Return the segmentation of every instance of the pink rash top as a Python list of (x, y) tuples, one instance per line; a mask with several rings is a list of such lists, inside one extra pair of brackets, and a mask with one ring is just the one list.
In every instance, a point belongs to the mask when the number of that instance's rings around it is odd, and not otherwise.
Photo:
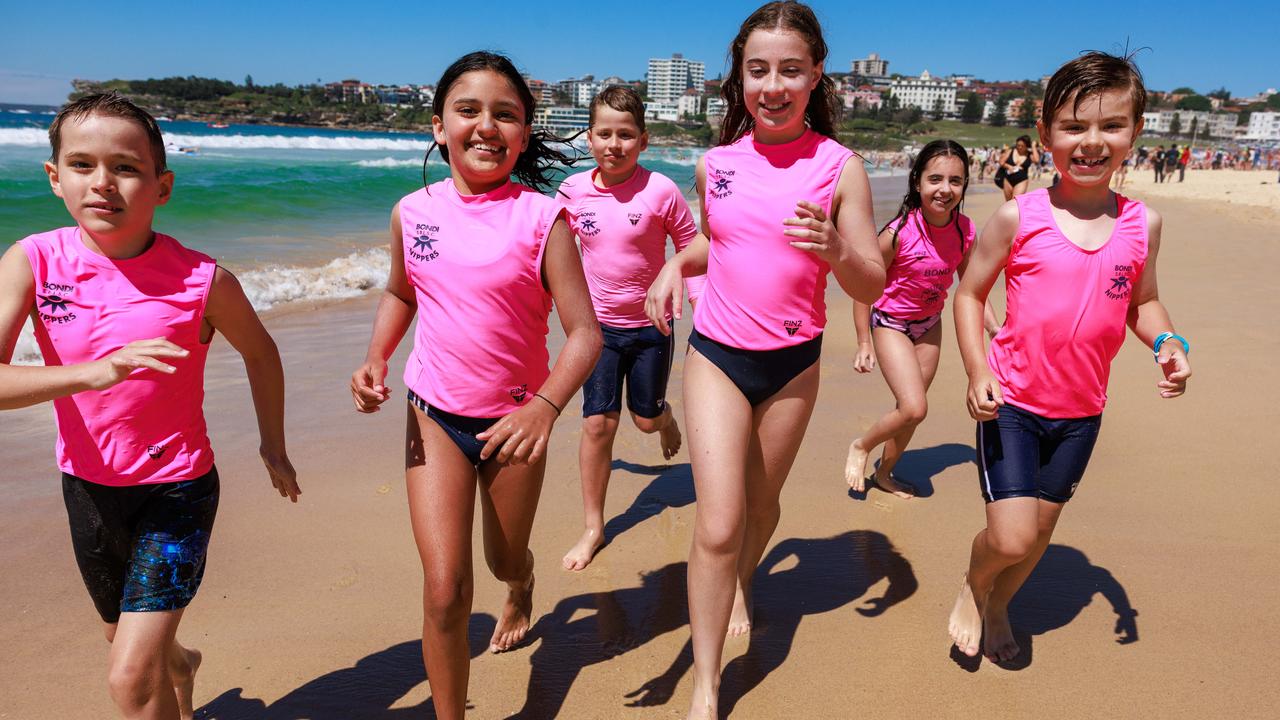
[(405, 270), (418, 302), (415, 341), (404, 375), (405, 385), (429, 404), (447, 412), (474, 418), (501, 417), (521, 407), (541, 386), (549, 374), (546, 340), (552, 300), (541, 280), (542, 259), (548, 235), (561, 210), (559, 203), (525, 186), (509, 183), (482, 195), (461, 195), (449, 178), (404, 197), (399, 203)]
[(790, 247), (783, 220), (795, 216), (798, 200), (812, 201), (829, 214), (840, 173), (853, 153), (834, 140), (807, 129), (799, 139), (780, 145), (757, 144), (751, 132), (731, 144), (713, 148), (704, 155), (706, 213), (710, 242), (706, 287), (695, 311), (695, 328), (709, 339), (744, 350), (770, 350), (799, 344), (821, 335), (826, 320), (824, 295), (829, 265), (811, 252)]
[[(943, 309), (948, 291), (954, 280), (957, 269), (974, 240), (975, 232), (971, 221), (963, 214), (955, 213), (952, 222), (941, 228), (930, 225), (919, 210), (913, 210), (908, 214), (905, 224), (897, 231), (898, 245), (895, 257), (887, 272), (886, 288), (880, 300), (875, 303), (876, 308), (896, 318), (907, 320), (919, 320), (939, 314)], [(901, 219), (896, 218), (890, 223), (889, 228), (897, 228)]]
[(53, 400), (58, 436), (56, 450), (59, 469), (87, 481), (107, 486), (130, 486), (191, 480), (210, 472), (214, 461), (202, 410), (204, 367), (209, 345), (200, 342), (204, 311), (216, 267), (215, 260), (157, 232), (151, 246), (135, 258), (112, 260), (85, 247), (78, 227), (69, 227), (30, 236), (20, 241), (31, 265), (35, 284), (34, 333), (47, 366), (68, 365), (97, 361), (133, 341), (161, 337), (189, 351), (188, 357), (163, 359), (177, 370), (172, 375), (148, 369), (136, 369), (126, 380), (106, 390), (81, 392)]
[[(648, 289), (665, 262), (666, 238), (671, 236), (678, 253), (698, 232), (687, 202), (673, 181), (638, 165), (631, 177), (623, 183), (607, 188), (599, 188), (593, 181), (598, 169), (567, 177), (560, 187), (561, 201), (567, 209), (570, 224), (581, 243), (585, 273), (597, 318), (602, 324), (622, 328), (646, 327), (651, 324), (645, 313), (645, 301)], [(696, 289), (687, 281), (691, 297)]]
[(1087, 252), (1067, 239), (1054, 220), (1047, 191), (1040, 189), (1017, 197), (1019, 224), (1005, 271), (1007, 303), (1007, 321), (991, 343), (987, 359), (1007, 402), (1046, 418), (1077, 418), (1098, 415), (1104, 408), (1111, 361), (1124, 341), (1131, 294), (1139, 283), (1147, 258), (1148, 235), (1145, 205), (1116, 194), (1118, 216), (1110, 240), (1099, 249)]

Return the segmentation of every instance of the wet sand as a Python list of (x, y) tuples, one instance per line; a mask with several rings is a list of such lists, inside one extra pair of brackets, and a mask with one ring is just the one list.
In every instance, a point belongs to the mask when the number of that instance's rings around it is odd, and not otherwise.
[[(1280, 306), (1267, 270), (1280, 260), (1275, 217), (1246, 217), (1205, 202), (1150, 196), (1166, 225), (1160, 265), (1162, 295), (1192, 346), (1195, 375), (1186, 398), (1161, 400), (1151, 354), (1131, 339), (1115, 363), (1104, 429), (1091, 466), (1040, 568), (1014, 602), (1013, 620), (1025, 652), (1013, 668), (954, 657), (946, 632), (947, 616), (983, 513), (973, 461), (973, 425), (962, 407), (964, 381), (949, 318), (929, 416), (897, 470), (925, 495), (909, 502), (878, 492), (851, 497), (841, 477), (847, 443), (892, 403), (882, 378), (852, 372), (854, 338), (848, 301), (832, 289), (819, 403), (783, 498), (782, 519), (757, 581), (757, 626), (752, 639), (728, 642), (722, 705), (736, 717), (1274, 717), (1280, 701), (1274, 680), (1280, 611), (1273, 575), (1280, 562), (1280, 503), (1271, 466), (1278, 392), (1269, 375), (1280, 348), (1276, 327)], [(345, 380), (365, 351), (375, 299), (366, 298), (316, 310), (275, 313), (268, 320), (288, 367), (290, 449), (305, 495), (296, 507), (276, 496), (256, 458), (256, 431), (240, 361), (220, 339), (210, 356), (206, 407), (224, 486), (205, 582), (180, 631), (181, 640), (206, 652), (195, 695), (202, 718), (404, 718), (429, 716), (429, 693), (419, 655), (421, 572), (410, 535), (402, 469), (403, 403), (368, 418), (352, 411)], [(470, 718), (683, 718), (690, 691), (685, 569), (695, 509), (686, 453), (665, 466), (656, 441), (623, 424), (607, 510), (610, 544), (582, 574), (560, 571), (559, 560), (580, 533), (581, 513), (576, 466), (579, 420), (570, 410), (556, 428), (532, 547), (538, 558), (537, 624), (527, 646), (502, 656), (482, 655), (504, 588), (486, 574), (477, 538)], [(51, 411), (42, 407), (0, 414), (5, 502), (0, 505), (1, 603), (0, 718), (113, 717), (105, 682), (106, 644), (73, 562), (53, 464)], [(997, 194), (972, 194), (966, 209), (980, 224), (996, 208)], [(391, 366), (396, 397), (402, 393), (403, 350)], [(680, 398), (678, 358), (672, 398)]]

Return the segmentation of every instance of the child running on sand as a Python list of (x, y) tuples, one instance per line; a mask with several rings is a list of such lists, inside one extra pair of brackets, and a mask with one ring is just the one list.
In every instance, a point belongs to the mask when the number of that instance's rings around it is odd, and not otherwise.
[[(881, 370), (895, 397), (896, 406), (850, 445), (845, 471), (846, 482), (859, 493), (870, 483), (905, 499), (915, 495), (912, 485), (898, 480), (892, 471), (927, 412), (927, 392), (937, 370), (942, 330), (941, 315), (949, 288), (958, 270), (963, 275), (975, 233), (970, 219), (960, 212), (969, 180), (967, 152), (955, 141), (937, 140), (926, 145), (916, 159), (908, 178), (908, 190), (896, 217), (883, 228), (879, 237), (881, 253), (888, 268), (885, 294), (872, 306), (855, 301), (853, 313), (859, 346), (853, 362), (856, 372), (869, 373), (879, 359)], [(869, 453), (882, 442), (886, 446), (873, 478), (865, 477)], [(986, 326), (993, 332), (998, 325), (990, 315)]]
[[(1130, 152), (1142, 128), (1146, 94), (1139, 71), (1129, 59), (1092, 51), (1063, 65), (1049, 80), (1038, 130), (1062, 177), (1054, 189), (1033, 191), (1003, 205), (986, 225), (958, 290), (954, 311), (960, 348), (969, 378), (967, 404), (977, 426), (977, 460), (988, 525), (973, 540), (969, 567), (950, 618), (950, 633), (957, 648), (971, 657), (981, 651), (993, 661), (1008, 661), (1020, 653), (1009, 623), (1008, 604), (1044, 554), (1062, 510), (1077, 489), (1098, 436), (1111, 362), (1124, 340), (1126, 322), (1143, 344), (1152, 347), (1164, 377), (1157, 384), (1162, 398), (1180, 397), (1191, 374), (1187, 341), (1177, 335), (1158, 294), (1156, 266), (1162, 220), (1154, 210), (1109, 190), (1110, 179)], [(1006, 278), (1007, 320), (983, 354), (983, 304), (1001, 270)]]
[[(25, 237), (0, 258), (0, 409), (18, 408), (52, 400), (58, 429), (57, 458), (76, 560), (110, 645), (108, 682), (110, 694), (124, 717), (192, 718), (192, 687), (202, 654), (177, 643), (176, 634), (185, 610), (200, 586), (219, 496), (219, 480), (202, 410), (204, 365), (214, 332), (221, 332), (244, 359), (261, 434), (261, 454), (276, 491), (296, 502), (300, 489), (285, 450), (283, 373), (278, 352), (235, 278), (208, 257), (152, 230), (155, 209), (170, 199), (174, 178), (166, 166), (163, 137), (152, 116), (115, 94), (94, 94), (65, 106), (48, 129), (53, 155), (45, 167), (54, 194), (61, 198), (77, 225)], [(46, 367), (9, 366), (24, 317), (31, 318)]]
[(860, 161), (834, 139), (835, 94), (833, 82), (822, 72), (828, 49), (811, 8), (796, 2), (771, 2), (750, 14), (730, 46), (731, 67), (723, 86), (727, 109), (719, 146), (708, 151), (696, 168), (706, 239), (700, 236), (666, 264), (648, 294), (647, 313), (656, 326), (669, 334), (668, 313), (679, 317), (682, 277), (707, 272), (707, 282), (696, 309), (683, 381), (686, 425), (698, 501), (688, 579), (694, 667), (690, 718), (716, 718), (722, 650), (727, 636), (751, 632), (751, 580), (780, 518), (779, 495), (802, 440), (817, 396), (827, 274), (833, 271), (842, 289), (859, 301), (872, 304), (884, 289), (884, 266), (876, 245), (868, 179)]
[(605, 343), (598, 363), (583, 387), (583, 425), (579, 456), (584, 509), (584, 534), (562, 559), (565, 569), (576, 571), (586, 568), (605, 541), (603, 512), (611, 468), (613, 443), (619, 424), (625, 380), (626, 401), (632, 420), (642, 433), (658, 433), (664, 458), (671, 459), (681, 447), (681, 435), (666, 396), (675, 338), (654, 328), (645, 314), (645, 293), (665, 261), (666, 238), (670, 235), (678, 252), (698, 233), (687, 202), (673, 181), (637, 163), (648, 142), (642, 99), (630, 87), (614, 86), (600, 92), (590, 104), (588, 142), (598, 168), (568, 177), (560, 187), (571, 227), (581, 242), (584, 270)]
[[(391, 211), (391, 274), (377, 311), (366, 361), (352, 376), (351, 389), (357, 411), (375, 413), (390, 396), (387, 361), (418, 314), (414, 345), (404, 376), (407, 392), (406, 482), (413, 530), (424, 571), (423, 651), (435, 710), (439, 718), (463, 718), (469, 674), (468, 625), (472, 594), (472, 522), (478, 486), (482, 510), (484, 554), (492, 574), (509, 587), (490, 645), (491, 652), (507, 651), (522, 641), (531, 623), (534, 559), (527, 546), (544, 476), (547, 442), (561, 410), (587, 377), (599, 354), (601, 338), (576, 248), (558, 202), (537, 192), (548, 187), (551, 164), (569, 159), (545, 144), (551, 137), (531, 129), (535, 101), (524, 79), (505, 56), (475, 51), (455, 61), (441, 76), (433, 105), (433, 133), (451, 176), (404, 197)], [(553, 369), (548, 374), (548, 320), (553, 300), (567, 339)]]

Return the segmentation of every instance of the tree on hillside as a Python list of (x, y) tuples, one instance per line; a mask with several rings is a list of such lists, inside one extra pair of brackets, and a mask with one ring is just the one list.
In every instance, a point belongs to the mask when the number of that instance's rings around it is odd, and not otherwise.
[(981, 119), (983, 108), (983, 103), (976, 93), (970, 92), (967, 96), (961, 111), (961, 121), (968, 124), (973, 124), (978, 123)]
[(1189, 87), (1184, 86), (1174, 89), (1170, 94), (1181, 95), (1192, 95), (1197, 94), (1195, 90)]
[(1024, 97), (1018, 112), (1017, 125), (1022, 128), (1029, 128), (1035, 125), (1036, 119), (1035, 103), (1033, 98), (1029, 97)]
[(246, 88), (251, 90), (254, 89), (254, 82), (251, 74), (246, 74), (244, 84)]
[(996, 100), (994, 108), (990, 118), (990, 125), (994, 127), (1004, 127), (1007, 123), (1007, 119), (1006, 112), (1007, 102), (1003, 96)]
[(1171, 137), (1179, 137), (1181, 130), (1181, 123), (1180, 114), (1175, 113), (1170, 123), (1169, 132)]
[(1194, 140), (1197, 136), (1198, 128), (1198, 117), (1193, 116), (1192, 119), (1188, 135)]
[(1180, 110), (1205, 111), (1212, 111), (1212, 102), (1206, 97), (1198, 95), (1189, 95), (1179, 100), (1175, 107)]
[(939, 120), (943, 119), (944, 114), (944, 101), (942, 97), (939, 97), (935, 99), (932, 111), (932, 118), (935, 120)]
[(1207, 97), (1218, 99), (1224, 101), (1228, 101), (1232, 98), (1231, 92), (1224, 87), (1220, 87), (1220, 88), (1211, 92), (1207, 93)]
[(1280, 110), (1280, 93), (1269, 95), (1266, 101), (1266, 106), (1271, 109), (1276, 110)]

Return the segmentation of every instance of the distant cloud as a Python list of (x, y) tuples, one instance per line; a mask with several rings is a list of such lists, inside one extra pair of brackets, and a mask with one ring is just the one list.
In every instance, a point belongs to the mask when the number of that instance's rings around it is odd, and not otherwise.
[(0, 102), (24, 104), (59, 105), (64, 103), (72, 89), (70, 77), (18, 71), (0, 68)]

